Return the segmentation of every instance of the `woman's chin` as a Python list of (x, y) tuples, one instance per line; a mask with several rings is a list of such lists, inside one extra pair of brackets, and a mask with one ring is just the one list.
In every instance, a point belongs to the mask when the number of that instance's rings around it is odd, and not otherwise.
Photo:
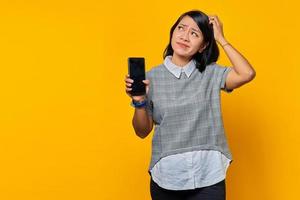
[(190, 57), (189, 53), (185, 51), (181, 50), (174, 50), (174, 52), (177, 56), (184, 57)]

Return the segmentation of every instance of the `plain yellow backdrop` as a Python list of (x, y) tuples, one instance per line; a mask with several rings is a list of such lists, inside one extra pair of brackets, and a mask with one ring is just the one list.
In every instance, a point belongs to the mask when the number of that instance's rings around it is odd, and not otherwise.
[[(127, 56), (145, 56), (147, 70), (161, 63), (163, 51), (169, 39), (169, 30), (181, 13), (193, 9), (199, 9), (209, 14), (217, 14), (223, 24), (225, 38), (248, 59), (258, 74), (253, 81), (229, 94), (222, 92), (222, 109), (227, 137), (234, 160), (228, 171), (226, 179), (227, 199), (232, 200), (300, 200), (299, 189), (300, 170), (299, 87), (299, 11), (300, 7), (297, 0), (273, 1), (204, 0), (168, 1), (153, 0), (149, 1), (101, 1), (91, 0), (79, 1), (63, 0), (41, 1), (35, 0), (17, 1), (1, 1), (0, 6), (0, 174), (0, 199), (61, 200), (71, 199), (106, 200), (125, 199), (150, 200), (149, 179), (147, 170), (150, 159), (152, 133), (144, 140), (136, 136), (131, 125), (133, 113), (129, 98), (125, 93), (124, 77), (127, 72)], [(217, 63), (227, 66), (232, 65), (220, 47), (221, 55)]]

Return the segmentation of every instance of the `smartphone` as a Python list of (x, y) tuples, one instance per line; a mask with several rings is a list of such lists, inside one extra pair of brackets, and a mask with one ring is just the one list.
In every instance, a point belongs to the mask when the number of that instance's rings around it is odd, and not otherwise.
[(137, 96), (144, 95), (146, 92), (145, 84), (141, 81), (145, 80), (145, 59), (142, 57), (129, 57), (128, 60), (128, 71), (130, 78), (134, 80), (134, 81), (131, 87), (132, 89), (129, 93), (133, 96)]

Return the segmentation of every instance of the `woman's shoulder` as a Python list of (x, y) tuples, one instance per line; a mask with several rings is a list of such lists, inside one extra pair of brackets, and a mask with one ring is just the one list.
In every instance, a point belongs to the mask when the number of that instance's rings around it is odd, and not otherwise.
[(164, 66), (163, 64), (159, 64), (159, 65), (154, 66), (149, 70), (146, 72), (146, 76), (149, 77), (156, 76), (154, 75), (159, 74), (163, 72), (164, 70)]

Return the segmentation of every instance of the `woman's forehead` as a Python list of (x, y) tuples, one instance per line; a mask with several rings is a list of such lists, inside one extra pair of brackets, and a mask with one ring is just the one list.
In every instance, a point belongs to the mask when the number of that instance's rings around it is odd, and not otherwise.
[(190, 17), (188, 16), (184, 16), (186, 17), (183, 17), (179, 23), (180, 24), (186, 26), (187, 28), (189, 27), (193, 28), (197, 30), (200, 30), (198, 26), (194, 20)]

